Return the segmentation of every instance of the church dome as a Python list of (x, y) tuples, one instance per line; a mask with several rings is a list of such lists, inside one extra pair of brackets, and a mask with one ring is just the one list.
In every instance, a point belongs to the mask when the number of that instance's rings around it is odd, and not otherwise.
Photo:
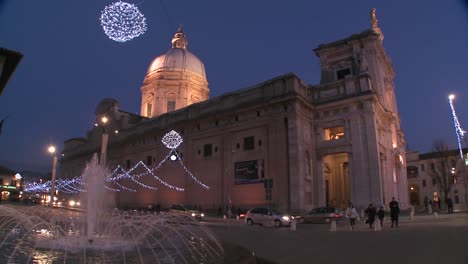
[(199, 75), (206, 80), (205, 68), (203, 63), (195, 55), (188, 51), (186, 47), (188, 43), (185, 35), (179, 27), (178, 33), (177, 31), (172, 40), (172, 48), (166, 52), (160, 55), (153, 60), (148, 70), (147, 75), (161, 71), (169, 71), (173, 70), (188, 71)]

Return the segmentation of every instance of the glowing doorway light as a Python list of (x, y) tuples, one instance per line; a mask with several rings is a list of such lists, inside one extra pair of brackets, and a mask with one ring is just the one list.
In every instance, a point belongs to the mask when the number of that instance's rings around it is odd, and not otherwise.
[(449, 98), (449, 103), (451, 108), (452, 114), (455, 130), (457, 137), (457, 141), (460, 154), (460, 158), (463, 159), (462, 142), (463, 142), (464, 134), (467, 132), (462, 129), (462, 128), (457, 117), (455, 109), (453, 102), (453, 99), (456, 97), (452, 94), (450, 94), (448, 98)]
[(147, 28), (146, 22), (146, 18), (144, 16), (135, 5), (125, 2), (119, 1), (106, 6), (105, 8), (101, 13), (100, 21), (104, 31), (107, 36), (112, 40), (120, 42), (124, 42), (128, 41), (145, 33)]

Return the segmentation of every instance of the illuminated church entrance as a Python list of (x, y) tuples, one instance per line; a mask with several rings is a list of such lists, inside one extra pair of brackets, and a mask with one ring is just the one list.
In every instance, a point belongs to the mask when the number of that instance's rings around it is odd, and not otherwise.
[(336, 207), (342, 208), (346, 208), (350, 201), (349, 173), (348, 153), (339, 153), (337, 154), (328, 155), (323, 158), (323, 173), (325, 180), (325, 185), (326, 205)]

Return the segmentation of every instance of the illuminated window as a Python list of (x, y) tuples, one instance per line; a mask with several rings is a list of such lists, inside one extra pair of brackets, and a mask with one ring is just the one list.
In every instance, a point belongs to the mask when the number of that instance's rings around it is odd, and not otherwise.
[(324, 129), (323, 132), (324, 140), (333, 140), (337, 139), (344, 138), (345, 134), (344, 133), (344, 127), (342, 126), (338, 126), (340, 127), (336, 127), (328, 128)]
[(175, 111), (176, 102), (173, 100), (168, 100), (167, 103), (167, 112)]

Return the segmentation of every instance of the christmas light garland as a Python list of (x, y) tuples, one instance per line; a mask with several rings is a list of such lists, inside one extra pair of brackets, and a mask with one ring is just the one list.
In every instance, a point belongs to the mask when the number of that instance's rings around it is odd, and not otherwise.
[(455, 130), (457, 137), (457, 141), (460, 154), (460, 158), (463, 159), (462, 142), (463, 142), (464, 134), (467, 132), (462, 129), (462, 128), (457, 117), (455, 109), (453, 102), (453, 100), (455, 97), (454, 95), (450, 95), (449, 98), (449, 102), (451, 109), (453, 119)]
[[(161, 141), (166, 147), (170, 149), (169, 153), (153, 168), (149, 168), (143, 161), (140, 161), (128, 171), (124, 169), (119, 164), (110, 174), (105, 177), (105, 183), (117, 186), (116, 188), (104, 185), (104, 188), (110, 191), (118, 192), (124, 190), (131, 192), (136, 192), (137, 190), (125, 186), (121, 181), (127, 179), (135, 183), (140, 186), (150, 190), (156, 190), (159, 188), (142, 183), (139, 179), (143, 177), (151, 175), (155, 179), (161, 184), (167, 188), (179, 191), (185, 191), (185, 188), (179, 187), (168, 183), (155, 174), (172, 155), (178, 160), (181, 166), (192, 179), (194, 181), (205, 189), (209, 189), (209, 187), (191, 173), (185, 165), (175, 149), (183, 142), (182, 137), (175, 131), (172, 130), (165, 135)], [(56, 182), (56, 189), (62, 192), (71, 193), (86, 192), (85, 188), (86, 183), (83, 182), (81, 176), (79, 176), (72, 179), (58, 179)], [(38, 184), (36, 183), (28, 185), (24, 190), (28, 192), (47, 192), (50, 190), (51, 182), (49, 181), (43, 184)], [(132, 172), (136, 170), (142, 166), (145, 172), (138, 174), (132, 174)]]

